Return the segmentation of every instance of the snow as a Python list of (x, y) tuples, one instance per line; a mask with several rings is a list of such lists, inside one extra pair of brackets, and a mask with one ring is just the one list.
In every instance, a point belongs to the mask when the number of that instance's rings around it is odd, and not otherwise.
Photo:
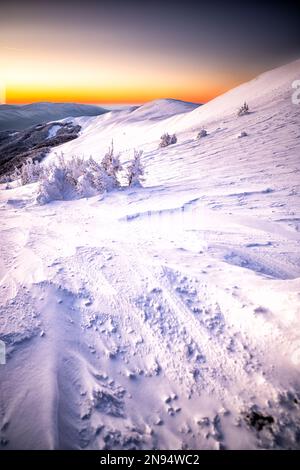
[(130, 157), (134, 149), (143, 148), (147, 148), (156, 149), (158, 145), (161, 135), (169, 130), (168, 125), (170, 119), (186, 115), (193, 110), (198, 109), (200, 105), (167, 99), (154, 101), (138, 107), (133, 107), (126, 109), (112, 111), (103, 115), (94, 117), (80, 117), (71, 120), (75, 125), (79, 124), (82, 128), (80, 135), (73, 143), (70, 142), (62, 146), (54, 147), (46, 159), (51, 160), (62, 151), (67, 159), (75, 155), (78, 156), (88, 158), (92, 155), (97, 161), (110, 145), (113, 139), (116, 151), (122, 151), (123, 156)]
[(47, 138), (48, 139), (55, 137), (57, 133), (59, 130), (60, 128), (61, 130), (61, 125), (55, 124), (57, 125), (52, 125), (49, 130)]
[[(7, 365), (0, 365), (1, 446), (6, 449), (75, 448), (90, 449), (177, 448), (212, 449), (299, 448), (300, 402), (299, 376), (300, 354), (300, 263), (299, 106), (292, 104), (290, 87), (300, 69), (298, 61), (268, 73), (196, 109), (165, 117), (165, 102), (129, 110), (113, 111), (102, 116), (75, 119), (82, 127), (80, 137), (60, 147), (66, 158), (76, 154), (101, 160), (112, 139), (124, 162), (133, 158), (133, 148), (144, 150), (141, 160), (145, 168), (143, 188), (127, 188), (99, 196), (71, 201), (58, 201), (42, 206), (35, 204), (37, 184), (7, 189), (1, 185), (0, 208), (2, 215), (0, 277), (0, 337), (7, 345)], [(158, 141), (163, 132), (177, 133), (178, 143), (161, 149)], [(250, 108), (250, 115), (236, 117), (237, 108), (246, 100)], [(209, 134), (203, 139), (195, 138), (203, 125)], [(47, 161), (56, 158), (53, 151)]]
[(192, 111), (193, 110), (199, 108), (199, 105), (192, 103), (171, 99), (160, 99), (149, 102), (144, 105), (137, 108), (133, 110), (131, 114), (131, 118), (135, 121), (145, 119), (154, 120), (158, 120), (165, 119), (169, 117)]

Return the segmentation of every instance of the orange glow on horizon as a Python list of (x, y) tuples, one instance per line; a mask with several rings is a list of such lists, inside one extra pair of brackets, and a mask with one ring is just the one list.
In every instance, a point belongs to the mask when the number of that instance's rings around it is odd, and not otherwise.
[[(44, 30), (40, 24), (23, 24), (20, 19), (20, 24), (11, 25), (4, 23), (0, 35), (0, 78), (5, 85), (6, 104), (21, 104), (44, 101), (57, 102), (72, 102), (98, 104), (120, 104), (143, 103), (157, 99), (170, 98), (203, 104), (246, 80), (249, 76), (243, 71), (234, 72), (227, 66), (206, 56), (191, 59), (187, 53), (179, 53), (172, 47), (165, 50), (164, 43), (159, 50), (142, 41), (136, 41), (134, 36), (119, 32), (111, 39), (105, 29), (95, 32), (86, 30), (82, 38), (73, 28), (66, 28), (62, 25), (51, 23)], [(5, 42), (1, 43), (1, 33), (6, 37)], [(28, 33), (23, 36), (22, 31)]]
[(93, 89), (88, 87), (76, 89), (74, 88), (45, 88), (37, 86), (17, 87), (12, 87), (8, 86), (6, 89), (6, 104), (23, 104), (48, 101), (53, 102), (74, 102), (88, 104), (132, 104), (140, 104), (157, 99), (170, 98), (197, 103), (205, 103), (228, 90), (231, 87), (216, 87), (201, 91), (201, 88), (198, 93), (192, 90), (185, 92), (181, 90), (168, 89), (158, 90), (160, 89), (136, 90)]
[[(192, 8), (183, 1), (170, 7), (164, 2), (139, 2), (138, 7), (132, 2), (73, 2), (71, 7), (63, 2), (28, 2), (13, 0), (1, 4), (0, 25), (0, 102), (19, 104), (44, 101), (57, 102), (71, 102), (101, 104), (122, 104), (141, 103), (164, 98), (170, 98), (199, 103), (205, 103), (240, 84), (256, 76), (277, 62), (276, 55), (267, 51), (276, 51), (275, 45), (283, 44), (282, 52), (278, 54), (278, 60), (285, 51), (288, 27), (287, 21), (282, 31), (270, 23), (270, 29), (266, 28), (266, 20), (270, 14), (269, 9), (260, 11), (265, 14), (260, 21), (260, 35), (253, 35), (251, 28), (241, 30), (234, 25), (243, 25), (245, 16), (256, 28), (260, 15), (246, 15), (242, 9), (232, 8), (220, 9), (208, 4), (204, 7), (199, 4)], [(275, 19), (282, 19), (278, 11)]]
[(223, 70), (221, 75), (218, 67), (186, 64), (182, 58), (178, 57), (166, 64), (164, 59), (160, 54), (153, 58), (140, 55), (136, 57), (121, 57), (116, 53), (101, 52), (101, 59), (96, 60), (93, 54), (89, 56), (85, 51), (78, 51), (76, 56), (70, 55), (68, 50), (57, 51), (53, 44), (43, 52), (37, 48), (30, 48), (26, 51), (2, 48), (0, 43), (0, 69), (3, 73), (1, 77), (6, 86), (6, 104), (21, 104), (44, 101), (57, 102), (71, 102), (101, 104), (119, 104), (142, 103), (163, 98), (170, 98), (199, 103), (204, 103), (232, 88), (242, 82), (246, 77)]

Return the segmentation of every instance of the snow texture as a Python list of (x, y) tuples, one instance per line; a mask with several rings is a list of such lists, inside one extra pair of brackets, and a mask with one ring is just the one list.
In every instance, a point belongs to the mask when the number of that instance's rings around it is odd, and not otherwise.
[[(300, 253), (300, 161), (300, 107), (292, 103), (292, 81), (300, 77), (300, 60), (259, 77), (200, 107), (184, 111), (179, 102), (177, 113), (173, 101), (171, 117), (168, 100), (128, 110), (113, 111), (102, 116), (74, 119), (83, 127), (79, 138), (60, 147), (67, 159), (75, 155), (100, 162), (112, 139), (126, 168), (134, 150), (144, 150), (140, 160), (145, 170), (143, 186), (117, 190), (106, 195), (68, 201), (55, 201), (43, 206), (35, 204), (38, 183), (7, 189), (1, 184), (0, 338), (6, 345), (6, 365), (0, 365), (0, 446), (4, 449), (251, 449), (299, 449), (300, 405)], [(177, 144), (159, 149), (160, 137), (164, 132), (177, 133)], [(237, 110), (246, 100), (250, 113), (237, 118)], [(208, 130), (206, 138), (196, 139), (201, 128)], [(53, 152), (46, 159), (51, 162), (56, 158)]]

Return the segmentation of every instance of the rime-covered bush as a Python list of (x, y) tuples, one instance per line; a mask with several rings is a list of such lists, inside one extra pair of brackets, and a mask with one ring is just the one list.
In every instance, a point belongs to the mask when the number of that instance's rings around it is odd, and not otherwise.
[(208, 134), (206, 130), (207, 129), (202, 128), (198, 133), (197, 135), (197, 139), (199, 139), (207, 136)]
[(160, 142), (159, 147), (165, 147), (170, 145), (173, 144), (177, 143), (177, 138), (175, 134), (171, 135), (167, 133), (165, 133), (161, 136), (160, 140), (161, 138)]
[(53, 167), (57, 166), (59, 168), (64, 169), (67, 175), (71, 178), (75, 180), (76, 180), (86, 171), (87, 165), (86, 161), (82, 158), (75, 156), (70, 159), (66, 160), (65, 159), (63, 154), (61, 154), (58, 158), (57, 163), (50, 164), (50, 168)]
[(103, 159), (101, 165), (104, 171), (108, 178), (106, 178), (106, 183), (108, 187), (107, 189), (109, 190), (117, 188), (120, 186), (118, 179), (118, 173), (122, 170), (122, 166), (120, 162), (120, 159), (119, 155), (115, 155), (113, 142), (112, 140), (111, 146), (108, 150)]
[(86, 172), (84, 175), (90, 180), (91, 184), (91, 189), (98, 193), (106, 192), (111, 191), (115, 189), (119, 186), (116, 173), (108, 173), (107, 167), (103, 164), (103, 160), (101, 163), (97, 163), (91, 156), (87, 162)]
[(177, 138), (175, 134), (174, 133), (171, 137), (170, 145), (171, 144), (176, 144), (177, 142)]
[(246, 115), (249, 114), (249, 107), (247, 103), (245, 101), (244, 103), (238, 110), (237, 115), (240, 116)]
[(76, 180), (70, 176), (70, 172), (66, 168), (57, 166), (52, 166), (44, 177), (41, 182), (38, 190), (37, 201), (40, 204), (45, 204), (51, 201), (56, 200), (66, 200), (71, 199), (75, 197), (77, 192), (76, 189)]
[[(56, 160), (47, 165), (43, 165), (29, 161), (19, 169), (15, 171), (15, 179), (19, 179), (22, 185), (33, 182), (39, 182), (36, 200), (38, 204), (45, 204), (51, 201), (58, 200), (69, 200), (82, 197), (88, 197), (118, 189), (120, 187), (119, 178), (119, 174), (122, 170), (119, 155), (114, 154), (113, 141), (111, 146), (100, 163), (96, 162), (92, 157), (86, 160), (79, 157), (75, 157), (66, 160), (63, 155), (57, 156)], [(134, 151), (134, 157), (127, 169), (127, 178), (128, 186), (141, 186), (142, 177), (144, 173), (144, 169), (141, 161), (142, 151)], [(170, 137), (172, 144), (174, 142), (175, 135)]]
[(128, 186), (131, 187), (141, 187), (141, 183), (143, 180), (142, 176), (144, 175), (144, 168), (141, 162), (142, 151), (138, 151), (134, 150), (134, 157), (132, 161), (130, 163), (128, 167), (128, 172), (127, 176), (128, 180)]
[(44, 176), (40, 182), (38, 190), (37, 202), (41, 204), (47, 203), (53, 200), (67, 200), (79, 197), (88, 197), (100, 192), (104, 191), (103, 184), (100, 185), (101, 177), (97, 174), (100, 169), (98, 164), (91, 158), (86, 161), (77, 157), (67, 160), (60, 156), (57, 162), (53, 163), (48, 166)]
[(35, 162), (31, 159), (28, 159), (20, 168), (15, 168), (15, 170), (10, 177), (12, 181), (19, 180), (21, 185), (24, 185), (39, 181), (42, 177), (44, 173), (44, 169), (39, 162)]
[(95, 184), (94, 176), (92, 172), (89, 171), (78, 177), (77, 183), (76, 186), (76, 190), (79, 197), (89, 197), (93, 196), (97, 194), (97, 192), (102, 192), (101, 190), (97, 191)]
[(119, 187), (118, 175), (117, 174), (122, 168), (119, 160), (119, 156), (114, 155), (113, 145), (104, 157), (101, 163), (98, 163), (91, 157), (87, 160), (77, 157), (71, 159), (65, 160), (63, 155), (59, 156), (56, 162), (51, 164), (45, 168), (38, 190), (37, 202), (43, 204), (55, 200), (65, 200), (83, 197), (89, 197), (98, 194), (111, 191)]

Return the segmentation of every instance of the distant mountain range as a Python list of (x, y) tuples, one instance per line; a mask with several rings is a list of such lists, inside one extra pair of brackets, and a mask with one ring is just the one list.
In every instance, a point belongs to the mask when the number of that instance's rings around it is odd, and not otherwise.
[(41, 102), (25, 105), (0, 105), (0, 130), (22, 130), (34, 125), (51, 121), (59, 120), (68, 117), (91, 116), (95, 116), (103, 114), (107, 112), (107, 110), (98, 106), (73, 103), (58, 103)]

